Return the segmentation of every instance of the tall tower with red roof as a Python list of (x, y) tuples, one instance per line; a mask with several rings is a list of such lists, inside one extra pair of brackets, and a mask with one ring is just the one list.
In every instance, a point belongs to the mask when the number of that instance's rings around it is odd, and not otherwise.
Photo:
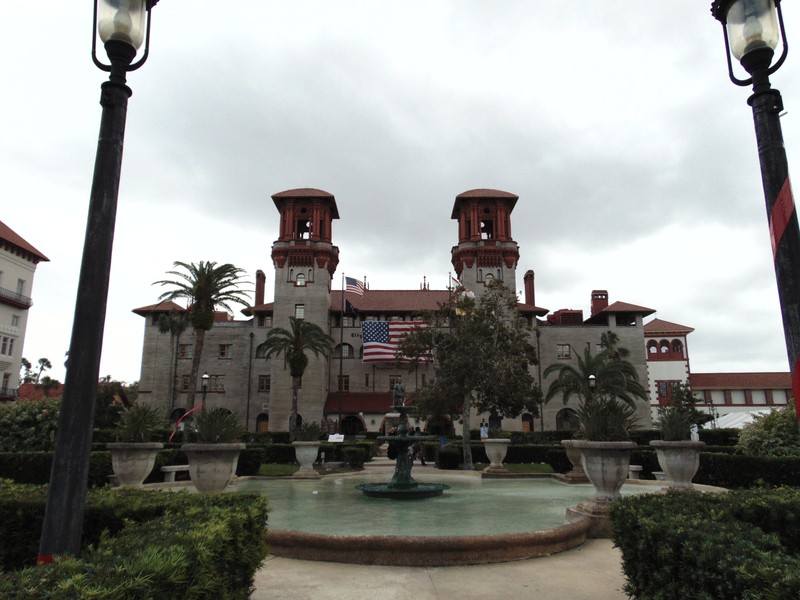
[[(339, 250), (332, 242), (332, 220), (340, 218), (333, 194), (312, 187), (284, 191), (271, 196), (280, 214), (279, 238), (273, 243), (271, 255), (275, 271), (274, 312), (272, 322), (274, 327), (290, 328), (289, 317), (303, 318), (319, 325), (327, 332), (331, 305), (331, 283), (338, 264)], [(327, 381), (327, 361), (311, 355), (298, 398), (298, 412), (307, 418), (318, 419), (322, 417), (322, 404), (319, 400), (325, 397)], [(291, 398), (291, 379), (282, 361), (273, 361), (271, 367), (272, 399)], [(271, 402), (270, 419), (278, 429), (284, 429), (288, 424), (290, 405), (285, 402)]]
[(515, 272), (519, 257), (519, 247), (511, 236), (511, 213), (518, 199), (516, 195), (503, 191), (491, 189), (475, 189), (462, 193), (456, 197), (452, 211), (451, 218), (458, 221), (458, 245), (451, 249), (451, 260), (458, 278), (465, 287), (479, 296), (487, 284), (494, 279), (500, 279), (511, 291), (516, 292)]

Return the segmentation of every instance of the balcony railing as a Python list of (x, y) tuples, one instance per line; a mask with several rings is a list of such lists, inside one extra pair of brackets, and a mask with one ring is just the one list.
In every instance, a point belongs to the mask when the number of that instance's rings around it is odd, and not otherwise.
[(0, 302), (4, 302), (18, 307), (26, 309), (32, 307), (32, 299), (29, 297), (13, 291), (0, 287)]

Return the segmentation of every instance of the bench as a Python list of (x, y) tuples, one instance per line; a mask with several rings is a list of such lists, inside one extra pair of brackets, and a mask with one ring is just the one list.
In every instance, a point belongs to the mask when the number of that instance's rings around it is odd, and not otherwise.
[(160, 469), (163, 474), (164, 472), (164, 482), (175, 482), (176, 473), (181, 472), (187, 472), (188, 474), (189, 464), (183, 465), (174, 465), (164, 466)]

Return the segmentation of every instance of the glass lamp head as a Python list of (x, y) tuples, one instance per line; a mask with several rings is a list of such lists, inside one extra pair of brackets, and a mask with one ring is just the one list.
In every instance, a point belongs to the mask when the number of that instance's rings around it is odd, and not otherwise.
[(147, 4), (147, 0), (97, 0), (97, 21), (98, 33), (102, 42), (105, 43), (111, 40), (115, 40), (127, 43), (137, 50), (141, 47), (145, 37)]

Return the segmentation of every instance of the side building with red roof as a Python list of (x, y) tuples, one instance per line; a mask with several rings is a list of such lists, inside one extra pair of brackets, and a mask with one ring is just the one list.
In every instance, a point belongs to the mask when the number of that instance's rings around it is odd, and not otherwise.
[(32, 293), (34, 276), (38, 263), (49, 260), (46, 256), (0, 220), (0, 401), (15, 400), (19, 384), (19, 376), (29, 310), (33, 306)]
[[(327, 421), (330, 430), (349, 434), (381, 430), (392, 403), (392, 388), (401, 377), (408, 395), (433, 378), (434, 365), (387, 361), (364, 362), (363, 322), (411, 323), (448, 300), (454, 288), (432, 289), (425, 283), (418, 290), (333, 290), (340, 249), (333, 244), (333, 221), (340, 217), (334, 195), (312, 187), (283, 191), (271, 197), (280, 215), (278, 237), (271, 249), (275, 294), (271, 301), (265, 297), (266, 272), (256, 271), (254, 305), (244, 311), (245, 320), (222, 313), (206, 336), (200, 371), (209, 375), (205, 394), (199, 381), (188, 381), (195, 336), (190, 328), (179, 333), (164, 326), (170, 317), (178, 319), (185, 308), (169, 302), (134, 309), (145, 319), (139, 398), (165, 408), (175, 421), (187, 408), (184, 400), (189, 386), (195, 386), (196, 398), (204, 397), (208, 406), (222, 406), (240, 415), (249, 431), (287, 431), (292, 397), (291, 380), (282, 357), (267, 359), (259, 348), (272, 327), (289, 327), (289, 316), (311, 320), (331, 335), (336, 343), (334, 355), (328, 359), (311, 355), (298, 395), (298, 416), (304, 421)], [(598, 350), (604, 332), (615, 331), (643, 381), (648, 377), (644, 339), (644, 320), (655, 310), (626, 302), (609, 302), (606, 290), (592, 291), (590, 316), (584, 319), (582, 310), (561, 309), (552, 313), (536, 304), (533, 270), (523, 274), (519, 308), (541, 361), (530, 370), (545, 390), (550, 380), (541, 381), (546, 366), (561, 362), (575, 365), (585, 349)], [(520, 250), (511, 233), (511, 213), (519, 197), (501, 190), (475, 189), (456, 196), (450, 217), (458, 223), (457, 244), (451, 248), (451, 263), (462, 286), (477, 296), (496, 278), (515, 291)], [(491, 426), (520, 431), (565, 429), (573, 426), (572, 407), (557, 398), (543, 407), (542, 415), (524, 414), (514, 419), (474, 415), (488, 420)], [(637, 408), (644, 427), (650, 425), (650, 403), (644, 400)], [(454, 428), (451, 422), (419, 423), (420, 427), (437, 432)]]

